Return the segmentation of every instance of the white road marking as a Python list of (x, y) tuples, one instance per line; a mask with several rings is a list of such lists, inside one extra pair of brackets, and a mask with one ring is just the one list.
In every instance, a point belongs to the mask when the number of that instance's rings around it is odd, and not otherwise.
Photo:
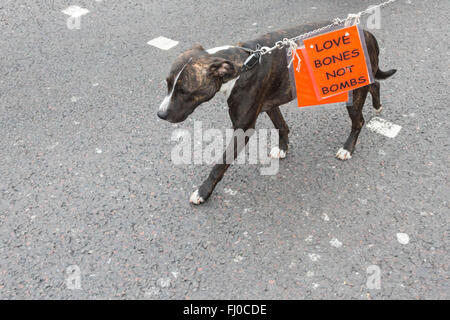
[(308, 255), (311, 260), (311, 261), (315, 262), (319, 260), (321, 256), (318, 254), (317, 254), (311, 253), (313, 254), (308, 254)]
[(163, 50), (168, 50), (174, 47), (179, 44), (179, 42), (162, 36), (150, 40), (150, 41), (146, 43), (148, 44)]
[(84, 8), (78, 7), (80, 6), (72, 5), (74, 6), (70, 6), (64, 10), (62, 10), (63, 13), (70, 16), (74, 18), (80, 17), (90, 12), (89, 11), (89, 10)]
[(333, 247), (340, 248), (342, 245), (342, 241), (341, 243), (338, 239), (334, 238), (331, 241), (330, 239), (330, 243)]
[(410, 239), (408, 235), (409, 234), (403, 233), (397, 233), (397, 239), (400, 244), (404, 244), (404, 245), (409, 243)]
[(237, 194), (237, 193), (238, 192), (228, 188), (224, 188), (224, 193), (225, 193), (229, 194), (233, 196)]
[(392, 123), (388, 121), (378, 117), (373, 117), (367, 125), (368, 128), (372, 131), (380, 134), (385, 136), (389, 138), (395, 138), (403, 127), (400, 126)]

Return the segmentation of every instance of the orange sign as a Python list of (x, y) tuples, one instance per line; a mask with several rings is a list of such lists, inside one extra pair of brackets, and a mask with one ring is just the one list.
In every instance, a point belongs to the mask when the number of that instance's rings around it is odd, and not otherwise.
[(329, 97), (365, 86), (373, 82), (370, 67), (370, 60), (366, 60), (365, 47), (362, 43), (364, 40), (362, 31), (360, 32), (357, 25), (352, 26), (323, 34), (310, 38), (304, 40), (305, 50), (303, 52), (307, 61), (306, 65), (311, 74), (315, 91), (319, 99)]
[(324, 99), (318, 99), (314, 88), (314, 85), (311, 78), (310, 73), (307, 67), (307, 62), (303, 54), (304, 48), (296, 50), (300, 59), (300, 68), (298, 71), (298, 64), (299, 62), (297, 56), (294, 55), (294, 59), (293, 63), (294, 69), (294, 75), (296, 87), (298, 106), (301, 107), (317, 105), (333, 103), (344, 102), (348, 102), (348, 93), (343, 93)]
[(307, 62), (304, 56), (303, 51), (306, 49), (297, 49), (298, 56), (300, 57), (300, 70), (298, 70), (298, 64), (299, 62), (297, 56), (294, 56), (294, 70), (295, 86), (297, 93), (297, 102), (299, 107), (303, 107), (312, 106), (331, 103), (344, 102), (348, 101), (348, 93), (343, 93), (324, 99), (317, 99), (316, 93), (314, 89), (314, 85), (312, 81), (311, 76), (307, 67)]

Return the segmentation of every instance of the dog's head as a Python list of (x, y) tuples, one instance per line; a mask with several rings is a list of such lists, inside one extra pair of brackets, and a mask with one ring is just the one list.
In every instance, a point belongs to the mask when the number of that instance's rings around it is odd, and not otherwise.
[(220, 90), (222, 84), (234, 76), (237, 68), (232, 62), (220, 57), (216, 57), (212, 56), (204, 50), (202, 46), (196, 45), (179, 56), (173, 65), (167, 78), (167, 85), (168, 93), (161, 104), (157, 114), (159, 118), (175, 123), (184, 121), (195, 109), (199, 105), (213, 98), (216, 93)]

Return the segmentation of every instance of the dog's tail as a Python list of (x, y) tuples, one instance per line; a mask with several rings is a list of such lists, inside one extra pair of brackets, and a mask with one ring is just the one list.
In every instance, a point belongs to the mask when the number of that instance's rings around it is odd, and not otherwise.
[(396, 69), (392, 69), (387, 71), (383, 71), (379, 69), (378, 69), (375, 75), (375, 78), (379, 80), (383, 80), (388, 78), (397, 72), (397, 70)]

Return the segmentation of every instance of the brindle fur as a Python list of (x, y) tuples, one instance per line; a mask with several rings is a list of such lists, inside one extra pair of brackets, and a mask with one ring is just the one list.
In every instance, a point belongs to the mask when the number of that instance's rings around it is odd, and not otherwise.
[[(168, 78), (168, 91), (171, 92), (174, 79), (185, 64), (192, 59), (180, 76), (169, 107), (164, 113), (158, 112), (158, 116), (171, 122), (180, 122), (186, 119), (194, 110), (200, 104), (211, 99), (220, 89), (222, 84), (234, 78), (239, 77), (227, 101), (233, 128), (247, 130), (253, 128), (260, 113), (266, 112), (279, 132), (279, 148), (284, 151), (288, 150), (289, 141), (288, 137), (289, 129), (282, 115), (279, 107), (293, 100), (285, 50), (276, 50), (264, 56), (261, 63), (249, 71), (241, 72), (242, 65), (249, 53), (236, 47), (221, 51), (211, 55), (206, 52), (201, 45), (197, 45), (180, 55), (173, 65)], [(353, 91), (353, 103), (346, 106), (352, 122), (350, 135), (344, 145), (344, 149), (348, 150), (350, 154), (354, 152), (356, 142), (364, 122), (362, 110), (368, 92), (372, 94), (374, 108), (380, 111), (380, 82), (376, 81), (372, 84)], [(207, 200), (230, 165), (226, 155), (232, 154), (235, 160), (239, 152), (236, 134), (233, 141), (224, 153), (222, 163), (215, 165), (208, 177), (199, 188), (198, 193), (203, 201)], [(329, 24), (329, 21), (315, 24), (306, 24), (293, 28), (270, 33), (252, 41), (238, 43), (237, 46), (255, 49), (257, 45), (266, 46), (272, 46), (277, 41), (284, 38), (290, 38)], [(364, 31), (366, 44), (370, 58), (374, 78), (384, 79), (395, 73), (395, 69), (385, 72), (379, 70), (378, 64), (379, 48), (375, 38), (369, 31)], [(248, 137), (244, 140), (247, 144)]]

